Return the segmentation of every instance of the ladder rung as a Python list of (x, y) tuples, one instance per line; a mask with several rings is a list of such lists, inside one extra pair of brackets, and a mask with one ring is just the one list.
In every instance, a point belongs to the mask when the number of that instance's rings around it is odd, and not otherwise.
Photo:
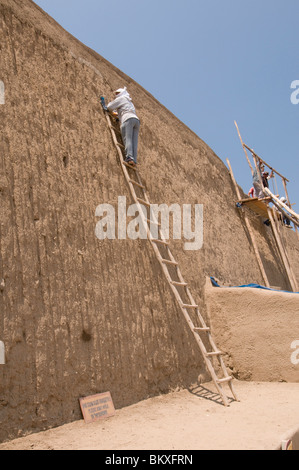
[(127, 167), (135, 171), (137, 171), (137, 168), (136, 167), (131, 165), (124, 161), (122, 161), (122, 164)]
[(233, 380), (233, 377), (229, 376), (219, 379), (217, 379), (217, 383), (221, 383), (231, 381), (229, 380)]
[(145, 205), (150, 206), (150, 203), (142, 199), (138, 198), (137, 199), (140, 203)]
[(161, 226), (162, 225), (158, 222), (153, 221), (149, 219), (147, 219), (147, 223), (148, 222), (153, 225)]
[(136, 180), (129, 179), (129, 182), (143, 189), (146, 189), (144, 188), (146, 187), (141, 184), (135, 181)]
[(194, 331), (210, 331), (210, 328), (208, 327), (196, 327), (195, 326)]
[(188, 284), (184, 282), (175, 281), (171, 281), (171, 284), (181, 286), (187, 286)]
[(113, 124), (109, 125), (109, 128), (114, 130), (114, 132), (116, 132), (120, 133), (119, 129), (118, 129), (114, 126), (112, 125)]
[(220, 355), (223, 353), (220, 351), (211, 351), (213, 352), (208, 352), (207, 351), (206, 356), (213, 356)]
[(168, 246), (169, 244), (168, 242), (163, 240), (151, 238), (151, 242), (152, 240), (153, 242), (162, 244)]
[(181, 304), (183, 308), (198, 308), (198, 305), (184, 304), (183, 303)]
[(166, 259), (162, 259), (161, 261), (166, 264), (177, 265), (179, 264), (175, 261), (168, 260)]
[(124, 149), (126, 147), (124, 145), (118, 142), (117, 141), (116, 145)]

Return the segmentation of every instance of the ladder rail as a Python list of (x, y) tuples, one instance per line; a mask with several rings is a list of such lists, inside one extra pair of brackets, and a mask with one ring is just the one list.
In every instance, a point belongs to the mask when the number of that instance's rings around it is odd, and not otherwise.
[[(208, 340), (213, 350), (213, 351), (217, 351), (217, 347), (214, 341), (212, 336), (211, 331), (207, 326), (200, 312), (199, 308), (196, 309), (197, 316), (201, 325), (201, 327), (206, 334), (208, 338)], [(217, 356), (218, 361), (223, 372), (224, 378), (226, 378), (230, 377), (228, 373), (222, 357), (220, 354), (219, 356)], [(194, 304), (195, 302), (190, 290), (187, 285), (186, 290), (186, 292), (189, 298), (191, 303)], [(233, 386), (232, 381), (229, 381), (228, 383), (231, 391), (236, 400), (237, 400), (237, 396)], [(196, 330), (193, 330), (194, 337), (195, 336), (199, 335), (199, 334)], [(184, 278), (183, 277), (179, 269), (178, 270), (180, 278)]]
[[(145, 186), (141, 180), (138, 170), (128, 165), (124, 161), (124, 156), (122, 151), (123, 145), (118, 142), (116, 135), (116, 128), (112, 125), (109, 113), (105, 112), (106, 119), (111, 133), (113, 142), (117, 151), (122, 170), (129, 188), (132, 198), (137, 206), (148, 238), (163, 272), (181, 311), (192, 333), (201, 352), (208, 371), (225, 406), (229, 406), (229, 401), (221, 386), (222, 383), (228, 382), (231, 391), (236, 401), (238, 401), (237, 396), (232, 384), (233, 378), (228, 373), (220, 352), (217, 347), (212, 337), (210, 329), (206, 324), (192, 295), (187, 283), (185, 281), (178, 264), (171, 251), (169, 245), (162, 232), (161, 227), (154, 214), (150, 213), (150, 219), (154, 224), (158, 226), (158, 232), (159, 240), (155, 239), (152, 234), (148, 224), (149, 220), (145, 215), (141, 207), (144, 203), (149, 208), (151, 204)], [(218, 378), (212, 363), (212, 358), (216, 356), (223, 373), (223, 378)], [(195, 310), (200, 326), (195, 326), (190, 316), (188, 311), (190, 307)], [(166, 249), (169, 260), (163, 258), (156, 242), (160, 242)], [(176, 270), (178, 281), (173, 280), (170, 274), (168, 266), (173, 265)], [(206, 347), (203, 340), (200, 335), (200, 332), (204, 333), (213, 351), (207, 351)], [(183, 288), (189, 300), (190, 304), (184, 303), (178, 289)], [(143, 193), (143, 198), (137, 197), (134, 185), (139, 187)], [(127, 169), (129, 168), (134, 171), (137, 181), (132, 180)]]
[[(228, 381), (233, 396), (237, 399), (237, 396), (232, 384), (228, 373), (221, 355), (219, 355), (217, 347), (212, 337), (210, 329), (207, 326), (199, 310), (198, 306), (196, 306), (196, 312), (201, 326), (201, 330), (206, 332), (208, 336), (208, 340), (212, 348), (211, 352), (207, 351), (198, 330), (197, 330), (188, 313), (187, 309), (184, 305), (175, 284), (172, 284), (172, 280), (167, 269), (166, 270), (164, 264), (162, 264), (163, 271), (164, 271), (174, 294), (179, 304), (181, 310), (203, 355), (210, 374), (222, 399), (226, 406), (228, 405), (227, 398), (223, 393), (221, 388), (220, 383), (224, 381)], [(221, 380), (216, 375), (212, 364), (207, 354), (217, 354), (217, 357), (224, 376)], [(181, 284), (185, 284), (184, 288), (192, 306), (196, 305), (195, 301), (187, 284), (184, 279), (178, 264), (177, 263), (176, 269)], [(176, 263), (176, 261), (168, 245), (167, 249), (170, 260), (174, 263)]]

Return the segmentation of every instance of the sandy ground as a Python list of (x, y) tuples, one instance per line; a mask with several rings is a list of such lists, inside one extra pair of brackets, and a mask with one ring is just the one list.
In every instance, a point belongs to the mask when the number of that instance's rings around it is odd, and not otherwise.
[(118, 410), (114, 416), (86, 425), (83, 419), (57, 428), (23, 437), (0, 445), (0, 450), (147, 450), (267, 450), (276, 449), (288, 432), (299, 428), (299, 383), (263, 383), (234, 381), (235, 387), (240, 402), (232, 401), (229, 407), (224, 407), (215, 393), (212, 382), (173, 393), (152, 398)]

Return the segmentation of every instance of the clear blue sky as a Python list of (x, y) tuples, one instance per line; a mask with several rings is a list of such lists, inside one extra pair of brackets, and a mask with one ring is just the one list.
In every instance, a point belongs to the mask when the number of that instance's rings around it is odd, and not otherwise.
[(139, 83), (209, 145), (224, 163), (229, 159), (237, 181), (246, 193), (251, 185), (251, 173), (234, 124), (236, 120), (245, 143), (255, 150), (258, 155), (289, 179), (288, 189), (291, 202), (297, 204), (292, 208), (299, 214), (299, 153), (298, 149), (299, 127), (299, 104), (291, 103), (291, 83), (299, 78), (299, 0), (113, 0), (38, 0), (34, 1), (69, 32)]

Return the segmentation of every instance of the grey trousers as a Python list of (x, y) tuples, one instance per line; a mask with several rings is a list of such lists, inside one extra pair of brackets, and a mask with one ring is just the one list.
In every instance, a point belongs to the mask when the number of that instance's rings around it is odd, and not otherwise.
[(253, 183), (254, 191), (254, 197), (260, 198), (264, 198), (265, 197), (263, 191), (261, 183), (257, 182), (255, 182)]
[(136, 118), (130, 118), (124, 122), (121, 128), (122, 139), (125, 147), (125, 152), (126, 158), (130, 158), (134, 160), (135, 163), (137, 163), (137, 158), (138, 138), (140, 126), (140, 121)]

